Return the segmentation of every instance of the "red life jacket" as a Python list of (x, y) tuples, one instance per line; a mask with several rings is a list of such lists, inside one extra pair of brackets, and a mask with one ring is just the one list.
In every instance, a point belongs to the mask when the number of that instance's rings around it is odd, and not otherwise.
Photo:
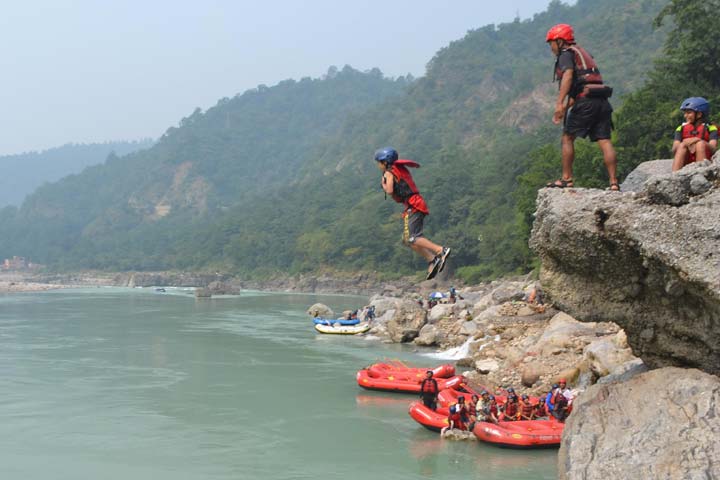
[(508, 401), (505, 406), (505, 416), (508, 417), (514, 417), (517, 415), (518, 411), (518, 404), (513, 402)]
[(411, 160), (399, 159), (393, 163), (390, 171), (394, 178), (393, 192), (392, 197), (396, 202), (401, 203), (425, 214), (429, 213), (427, 206), (418, 189), (407, 167), (414, 168), (420, 168), (419, 164)]
[(525, 402), (521, 403), (521, 415), (525, 417), (530, 417), (536, 408), (528, 401), (529, 402)]
[(456, 406), (457, 411), (454, 413), (450, 413), (448, 420), (452, 422), (455, 428), (462, 430), (467, 430), (464, 421), (463, 422), (464, 411), (460, 409), (457, 409), (457, 404)]
[(709, 125), (705, 123), (696, 126), (691, 123), (683, 123), (681, 132), (683, 140), (687, 138), (699, 138), (707, 142), (710, 138)]
[(438, 393), (438, 388), (437, 381), (434, 379), (427, 379), (427, 378), (422, 381), (421, 386), (421, 391), (424, 393)]
[(563, 408), (567, 406), (568, 401), (566, 397), (564, 396), (562, 391), (558, 388), (551, 398), (552, 403), (555, 407), (556, 410), (558, 407)]
[[(583, 90), (586, 84), (603, 84), (603, 80), (597, 65), (592, 56), (584, 49), (577, 45), (569, 45), (564, 51), (568, 50), (574, 52), (574, 73), (573, 84), (570, 93), (570, 98), (576, 98)], [(563, 73), (560, 69), (559, 62), (556, 61), (555, 68), (555, 80), (561, 79)]]
[(548, 415), (545, 403), (541, 404), (538, 403), (534, 408), (536, 417), (544, 417)]

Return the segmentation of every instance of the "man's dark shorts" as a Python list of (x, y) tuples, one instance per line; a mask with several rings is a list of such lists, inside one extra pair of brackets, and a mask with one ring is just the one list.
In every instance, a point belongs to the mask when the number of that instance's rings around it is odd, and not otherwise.
[(408, 230), (409, 235), (408, 242), (413, 244), (417, 238), (423, 236), (423, 226), (425, 215), (426, 214), (416, 211), (408, 214)]
[(589, 135), (590, 140), (594, 141), (611, 138), (612, 123), (611, 116), (613, 111), (609, 101), (605, 98), (581, 98), (567, 111), (563, 131), (565, 133), (577, 137), (584, 138)]

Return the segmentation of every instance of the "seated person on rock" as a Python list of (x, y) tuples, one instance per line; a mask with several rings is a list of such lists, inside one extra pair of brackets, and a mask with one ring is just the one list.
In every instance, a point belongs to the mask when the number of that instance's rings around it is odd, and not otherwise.
[(527, 394), (522, 394), (521, 398), (519, 410), (518, 420), (533, 420), (535, 417), (535, 406), (531, 402)]
[(465, 431), (467, 430), (467, 424), (468, 418), (466, 406), (464, 402), (464, 398), (462, 395), (458, 397), (458, 402), (450, 407), (449, 411), (448, 420), (448, 429), (457, 429)]
[(542, 313), (545, 311), (544, 298), (543, 300), (544, 295), (539, 285), (535, 283), (528, 291), (523, 300), (534, 310), (538, 313)]
[(671, 170), (674, 172), (679, 170), (689, 163), (710, 159), (716, 150), (718, 141), (718, 130), (715, 125), (709, 123), (710, 104), (704, 97), (690, 97), (683, 101), (680, 107), (686, 121), (675, 130), (672, 151), (675, 155)]

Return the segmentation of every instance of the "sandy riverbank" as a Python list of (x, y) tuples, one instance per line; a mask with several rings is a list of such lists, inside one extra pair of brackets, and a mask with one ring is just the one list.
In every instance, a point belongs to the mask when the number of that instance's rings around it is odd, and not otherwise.
[(34, 292), (51, 290), (63, 288), (71, 288), (71, 286), (65, 285), (52, 284), (20, 281), (10, 281), (0, 280), (0, 293)]

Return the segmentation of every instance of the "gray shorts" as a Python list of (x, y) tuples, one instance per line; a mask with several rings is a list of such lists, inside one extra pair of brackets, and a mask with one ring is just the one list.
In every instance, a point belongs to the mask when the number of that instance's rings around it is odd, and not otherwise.
[(411, 244), (414, 243), (417, 238), (423, 236), (423, 225), (424, 219), (426, 215), (418, 211), (413, 212), (408, 214), (406, 218), (406, 230), (404, 233), (404, 240)]

